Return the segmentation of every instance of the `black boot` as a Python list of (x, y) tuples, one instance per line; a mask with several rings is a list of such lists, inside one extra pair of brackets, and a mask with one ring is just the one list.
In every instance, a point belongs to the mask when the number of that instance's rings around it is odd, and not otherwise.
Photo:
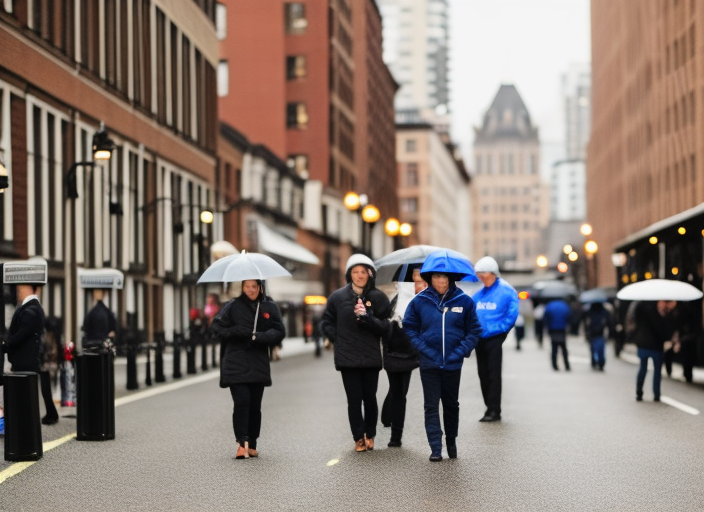
[(457, 458), (457, 453), (456, 438), (452, 437), (446, 437), (446, 446), (449, 459), (453, 459)]
[(390, 447), (402, 447), (401, 437), (402, 439), (403, 428), (396, 427), (392, 426), (391, 429), (391, 437), (389, 442), (387, 446)]
[(41, 371), (39, 375), (40, 377), (40, 386), (43, 399), (45, 404), (46, 414), (42, 419), (41, 423), (45, 425), (52, 425), (58, 422), (59, 420), (58, 412), (54, 404), (52, 394), (49, 371)]

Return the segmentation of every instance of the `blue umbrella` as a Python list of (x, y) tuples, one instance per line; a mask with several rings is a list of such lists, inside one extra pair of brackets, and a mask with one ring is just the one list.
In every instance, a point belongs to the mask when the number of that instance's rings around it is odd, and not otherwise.
[(427, 281), (432, 273), (442, 273), (448, 275), (449, 278), (454, 281), (466, 280), (471, 281), (478, 281), (477, 277), (472, 264), (469, 260), (459, 253), (443, 249), (432, 253), (427, 256), (421, 270), (421, 276)]

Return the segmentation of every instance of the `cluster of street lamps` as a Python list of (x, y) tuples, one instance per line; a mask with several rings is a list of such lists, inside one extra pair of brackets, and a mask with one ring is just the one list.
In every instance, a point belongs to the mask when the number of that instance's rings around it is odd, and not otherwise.
[[(371, 257), (372, 247), (372, 236), (374, 227), (379, 220), (381, 215), (377, 207), (369, 203), (367, 194), (358, 194), (354, 192), (348, 192), (344, 197), (343, 202), (346, 208), (350, 211), (360, 215), (362, 221), (361, 228), (361, 248), (362, 252)], [(390, 218), (386, 222), (384, 228), (387, 235), (393, 238), (394, 242), (394, 249), (400, 248), (399, 237), (406, 237), (410, 235), (412, 231), (412, 226), (407, 223), (401, 223), (398, 219)]]
[[(583, 249), (586, 261), (585, 266), (585, 284), (588, 289), (596, 286), (597, 282), (597, 262), (596, 255), (599, 249), (598, 245), (591, 237), (593, 230), (592, 225), (585, 223), (580, 226), (580, 233), (585, 239)], [(579, 255), (578, 250), (570, 244), (563, 245), (563, 253), (566, 258), (573, 266), (573, 273), (579, 259)], [(536, 260), (536, 265), (542, 269), (546, 269), (549, 264), (548, 258), (544, 255), (539, 255)], [(570, 269), (570, 264), (562, 260), (557, 263), (555, 268), (563, 275)], [(578, 276), (574, 276), (578, 281)]]

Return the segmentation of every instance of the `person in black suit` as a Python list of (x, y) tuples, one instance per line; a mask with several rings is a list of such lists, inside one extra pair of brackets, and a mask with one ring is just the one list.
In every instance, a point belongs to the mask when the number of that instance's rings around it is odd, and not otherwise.
[(34, 372), (40, 375), (41, 390), (46, 410), (46, 415), (42, 420), (42, 424), (49, 425), (57, 423), (59, 419), (53, 400), (48, 372), (42, 372), (40, 351), (43, 343), (45, 316), (38, 295), (39, 286), (32, 284), (17, 284), (17, 301), (19, 305), (12, 318), (4, 344), (4, 350), (12, 367), (12, 371), (25, 371)]
[(106, 340), (114, 336), (116, 329), (116, 319), (114, 315), (103, 302), (104, 290), (100, 289), (93, 289), (93, 297), (95, 304), (86, 316), (82, 328), (84, 332), (84, 346), (98, 343), (102, 344)]

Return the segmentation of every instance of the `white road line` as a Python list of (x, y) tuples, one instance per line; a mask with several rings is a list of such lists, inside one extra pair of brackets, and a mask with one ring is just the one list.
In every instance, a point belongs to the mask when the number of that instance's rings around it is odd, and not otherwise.
[(660, 400), (664, 403), (680, 410), (689, 414), (694, 415), (699, 415), (700, 411), (694, 408), (667, 396), (661, 396)]

